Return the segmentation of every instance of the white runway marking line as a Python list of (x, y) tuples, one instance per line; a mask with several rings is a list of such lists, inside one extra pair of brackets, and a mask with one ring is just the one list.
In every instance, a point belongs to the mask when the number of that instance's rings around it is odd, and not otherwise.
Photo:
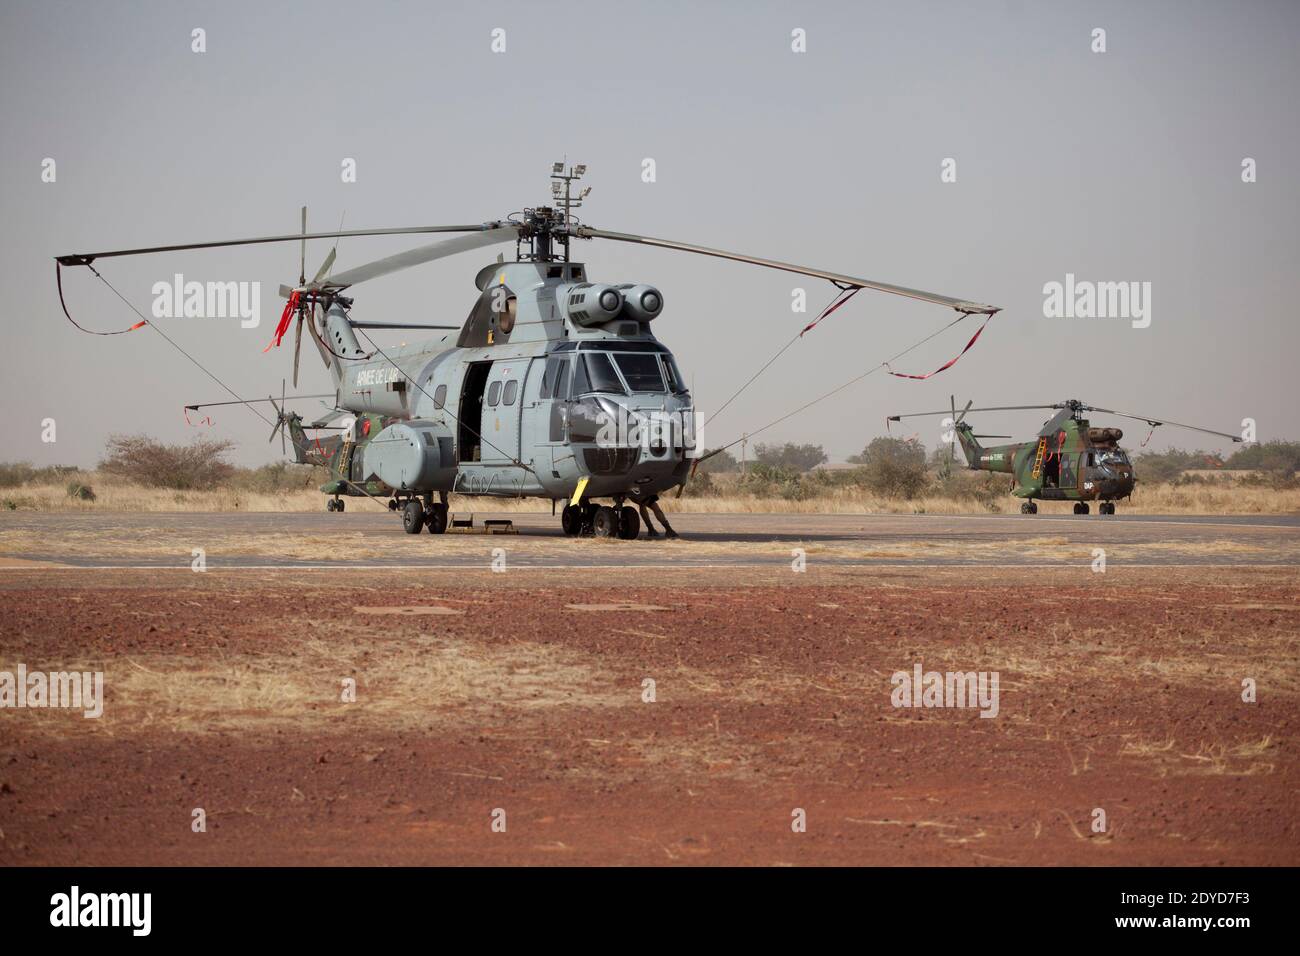
[[(488, 569), (473, 565), (260, 565), (218, 566), (209, 565), (207, 574), (224, 571), (484, 571)], [(636, 565), (603, 564), (599, 565), (513, 565), (512, 570), (546, 570), (561, 571), (584, 570), (696, 570), (705, 569), (728, 570), (783, 567), (785, 563), (781, 558), (765, 564), (700, 564)], [(923, 563), (893, 564), (867, 562), (823, 565), (830, 568), (913, 569), (933, 568), (1014, 570), (1019, 569), (1051, 570), (1056, 569), (1090, 571), (1088, 564), (1058, 563), (1036, 564)], [(192, 571), (188, 565), (146, 566), (105, 565), (88, 566), (64, 565), (57, 567), (33, 568), (0, 568), (0, 572), (98, 571)], [(1112, 561), (1111, 567), (1141, 569), (1203, 569), (1220, 568), (1259, 569), (1298, 568), (1298, 564), (1200, 563), (1152, 563), (1115, 565)]]
[[(920, 514), (900, 516), (896, 515), (858, 515), (846, 514), (833, 517), (873, 519), (896, 518), (913, 518), (939, 520), (961, 520), (994, 521), (1004, 519), (1026, 522), (1042, 523), (1050, 521), (1085, 522), (1091, 518), (1098, 518), (1102, 516), (1078, 515), (954, 515)], [(1227, 523), (1216, 521), (1182, 521), (1166, 520), (1174, 516), (1122, 515), (1122, 520), (1109, 523), (1120, 528), (1127, 524), (1151, 524), (1170, 525), (1188, 528), (1223, 528), (1261, 530), (1286, 530), (1300, 532), (1300, 527), (1289, 525), (1256, 524), (1244, 522), (1240, 523)]]

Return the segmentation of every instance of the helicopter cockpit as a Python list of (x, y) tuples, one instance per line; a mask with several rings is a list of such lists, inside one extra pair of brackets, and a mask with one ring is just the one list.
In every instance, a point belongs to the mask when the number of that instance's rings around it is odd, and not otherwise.
[[(671, 353), (657, 342), (624, 342), (603, 340), (562, 345), (550, 354), (543, 386), (544, 398), (548, 392), (547, 383), (552, 381), (554, 394), (575, 400), (586, 394), (597, 393), (627, 396), (646, 395), (672, 395), (680, 398), (689, 396), (683, 377)], [(575, 355), (570, 363), (562, 366), (567, 355)], [(558, 387), (562, 381), (568, 387)]]
[(1127, 466), (1131, 464), (1129, 457), (1123, 449), (1116, 448), (1098, 450), (1093, 454), (1095, 466), (1112, 469), (1116, 466)]
[(590, 391), (625, 395), (644, 394), (665, 394), (682, 395), (686, 392), (680, 372), (671, 353), (658, 349), (643, 351), (622, 351), (627, 345), (615, 345), (609, 351), (592, 349), (589, 344), (579, 352), (575, 366), (572, 393), (576, 396)]

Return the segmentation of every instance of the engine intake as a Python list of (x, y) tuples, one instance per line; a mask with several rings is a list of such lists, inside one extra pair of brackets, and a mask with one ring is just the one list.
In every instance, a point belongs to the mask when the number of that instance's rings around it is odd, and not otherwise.
[(588, 327), (603, 324), (617, 318), (624, 306), (623, 294), (612, 285), (583, 283), (569, 286), (561, 293), (560, 300), (564, 315), (577, 326)]
[(647, 323), (654, 319), (662, 311), (663, 303), (662, 295), (657, 288), (644, 284), (630, 284), (617, 287), (624, 297), (622, 316), (643, 323)]

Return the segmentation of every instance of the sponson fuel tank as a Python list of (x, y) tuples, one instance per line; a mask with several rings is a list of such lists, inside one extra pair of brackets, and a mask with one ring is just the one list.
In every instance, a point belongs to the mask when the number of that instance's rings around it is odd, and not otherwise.
[(418, 419), (390, 424), (366, 446), (364, 462), (367, 475), (372, 474), (394, 489), (449, 489), (454, 482), (456, 471), (453, 435), (444, 424)]

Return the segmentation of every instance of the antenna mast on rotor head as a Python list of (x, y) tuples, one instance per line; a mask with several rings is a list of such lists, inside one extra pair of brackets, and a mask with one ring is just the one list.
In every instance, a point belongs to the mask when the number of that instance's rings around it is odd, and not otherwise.
[(580, 208), (584, 199), (591, 191), (590, 186), (583, 189), (576, 196), (572, 195), (573, 183), (584, 175), (587, 168), (585, 164), (579, 164), (569, 167), (566, 174), (564, 162), (553, 163), (551, 178), (552, 182), (552, 193), (558, 203), (563, 216), (563, 224), (568, 228), (574, 225), (572, 210)]
[[(525, 209), (523, 214), (525, 227), (517, 243), (517, 260), (522, 261), (569, 261), (569, 241), (574, 224), (573, 211), (581, 207), (582, 202), (592, 190), (588, 186), (575, 194), (573, 184), (585, 174), (587, 168), (584, 163), (566, 167), (565, 162), (555, 162), (552, 168), (552, 196), (557, 206)], [(529, 246), (526, 252), (522, 246), (526, 240)], [(561, 247), (557, 254), (556, 245)]]

